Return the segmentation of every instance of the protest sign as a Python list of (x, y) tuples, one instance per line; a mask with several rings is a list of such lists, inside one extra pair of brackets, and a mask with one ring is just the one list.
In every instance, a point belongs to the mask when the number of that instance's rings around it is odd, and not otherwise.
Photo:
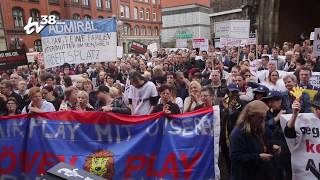
[[(295, 129), (297, 134), (297, 138), (285, 138), (288, 145), (291, 155), (292, 176), (292, 180), (312, 180), (319, 179), (320, 177), (319, 169), (320, 161), (320, 121), (315, 115), (310, 113), (304, 114), (299, 114), (296, 121), (295, 125)], [(287, 115), (281, 115), (281, 123), (282, 129), (284, 129), (288, 120), (291, 118), (291, 114)]]
[(247, 39), (249, 38), (250, 26), (250, 20), (228, 20), (230, 21), (226, 21), (216, 22), (214, 24), (214, 28), (215, 38), (219, 38), (224, 37), (228, 38), (228, 37), (232, 38)]
[(220, 123), (219, 114), (219, 107), (209, 108), (182, 115), (166, 115), (162, 112), (146, 116), (130, 116), (100, 112), (82, 112), (70, 111), (0, 117), (0, 175), (0, 179), (35, 179), (59, 162), (63, 162), (79, 169), (83, 169), (93, 174), (101, 176), (106, 179), (149, 179), (219, 179), (219, 173), (218, 164)]
[(16, 66), (28, 65), (28, 60), (25, 51), (20, 49), (16, 49), (18, 50), (0, 51), (0, 69), (12, 69), (18, 67)]
[(117, 46), (117, 58), (122, 58), (123, 56), (123, 47), (121, 46)]
[(316, 28), (314, 32), (314, 36), (313, 49), (313, 56), (320, 56), (320, 28)]
[(151, 51), (151, 53), (158, 51), (158, 47), (157, 43), (153, 43), (149, 45), (148, 45), (147, 49)]
[(195, 38), (192, 40), (192, 44), (193, 48), (199, 48), (201, 52), (202, 51), (208, 51), (209, 47), (208, 39), (202, 38)]
[(50, 68), (62, 65), (65, 63), (73, 64), (99, 62), (112, 61), (116, 60), (117, 35), (116, 32), (116, 21), (113, 17), (112, 19), (88, 20), (66, 20), (55, 25), (47, 25), (41, 32), (41, 37), (44, 59), (45, 68)]
[(314, 85), (315, 86), (320, 86), (320, 72), (312, 72), (312, 75), (310, 79), (310, 84)]
[(176, 48), (184, 48), (188, 47), (187, 39), (176, 39)]
[(130, 48), (130, 52), (139, 54), (143, 54), (147, 52), (147, 45), (134, 41), (132, 42), (131, 43)]

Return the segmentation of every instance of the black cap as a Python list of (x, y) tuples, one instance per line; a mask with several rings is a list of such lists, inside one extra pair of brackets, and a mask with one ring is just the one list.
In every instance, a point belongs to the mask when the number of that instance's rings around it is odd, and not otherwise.
[(98, 88), (97, 92), (109, 93), (109, 87), (108, 87), (104, 85), (100, 85)]
[(255, 89), (253, 90), (254, 94), (255, 92), (264, 93), (269, 93), (269, 89), (265, 86), (264, 85), (260, 85)]
[(282, 93), (278, 91), (272, 91), (270, 92), (269, 92), (267, 96), (262, 98), (264, 100), (269, 100), (274, 99), (275, 100), (282, 99)]

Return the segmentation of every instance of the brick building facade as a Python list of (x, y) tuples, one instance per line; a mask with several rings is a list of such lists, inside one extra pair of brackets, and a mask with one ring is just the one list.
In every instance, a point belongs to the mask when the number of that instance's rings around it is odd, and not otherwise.
[(295, 42), (300, 42), (302, 36), (308, 37), (310, 33), (314, 28), (319, 27), (320, 23), (318, 12), (318, 7), (320, 7), (320, 1), (318, 0), (299, 1), (281, 0), (211, 0), (210, 5), (211, 12), (210, 16), (212, 37), (214, 38), (213, 30), (214, 22), (218, 22), (226, 20), (241, 19), (249, 19), (251, 22), (251, 31), (253, 32), (258, 31), (258, 37), (259, 43), (263, 43), (271, 45), (276, 43), (280, 44), (286, 41)]
[[(54, 15), (60, 19), (87, 19), (110, 18), (113, 16), (117, 16), (119, 21), (121, 19), (123, 25), (119, 27), (120, 40), (121, 40), (120, 44), (123, 44), (126, 48), (128, 43), (132, 40), (137, 40), (145, 42), (159, 42), (159, 32), (161, 28), (161, 16), (160, 11), (161, 7), (159, 0), (94, 0), (0, 0), (0, 14), (2, 14), (2, 19), (0, 15), (0, 31), (3, 26), (7, 49), (13, 49), (20, 46), (28, 51), (31, 48), (37, 51), (41, 51), (41, 39), (39, 35), (35, 33), (30, 35), (26, 35), (23, 29), (30, 16), (37, 20), (42, 15)], [(0, 44), (1, 42), (1, 30), (0, 32)]]

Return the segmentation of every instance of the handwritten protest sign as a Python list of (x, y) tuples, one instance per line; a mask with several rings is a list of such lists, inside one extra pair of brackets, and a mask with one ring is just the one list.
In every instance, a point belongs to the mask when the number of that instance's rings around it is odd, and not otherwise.
[(67, 20), (63, 21), (64, 24), (59, 24), (46, 26), (41, 32), (41, 37), (44, 56), (44, 60), (45, 68), (50, 68), (62, 65), (65, 63), (73, 64), (80, 63), (85, 63), (109, 61), (115, 61), (117, 50), (116, 19), (103, 19), (101, 20)]
[[(313, 114), (308, 113), (304, 114), (299, 114), (295, 124), (295, 129), (297, 134), (297, 138), (285, 138), (288, 145), (289, 149), (291, 153), (292, 175), (292, 180), (312, 180), (319, 179), (320, 177), (319, 171), (320, 159), (320, 120)], [(281, 125), (283, 129), (285, 128), (287, 121), (291, 118), (291, 114), (287, 115), (281, 115)]]
[(320, 56), (320, 28), (316, 28), (314, 32), (314, 36), (313, 51), (313, 56)]

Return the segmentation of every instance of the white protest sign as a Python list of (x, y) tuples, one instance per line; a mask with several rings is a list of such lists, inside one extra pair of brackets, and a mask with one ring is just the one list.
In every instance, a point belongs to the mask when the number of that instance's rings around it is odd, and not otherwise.
[(192, 47), (195, 48), (200, 48), (202, 43), (205, 43), (205, 38), (196, 38), (192, 39)]
[(122, 58), (123, 56), (123, 47), (121, 46), (117, 46), (117, 58)]
[(310, 40), (312, 40), (313, 42), (314, 38), (314, 32), (311, 32), (310, 35)]
[(312, 75), (310, 79), (310, 83), (315, 86), (320, 86), (320, 72), (312, 72)]
[(208, 39), (204, 39), (206, 40), (204, 42), (200, 44), (200, 51), (207, 51), (208, 53), (209, 48), (209, 44)]
[(151, 51), (152, 53), (158, 51), (158, 47), (157, 43), (153, 43), (149, 45), (148, 45), (147, 49)]
[(316, 28), (314, 32), (314, 36), (313, 51), (313, 56), (320, 56), (320, 28)]
[(176, 39), (176, 48), (184, 48), (188, 47), (187, 39)]
[(59, 24), (46, 26), (41, 32), (41, 37), (44, 59), (45, 68), (50, 68), (62, 65), (65, 63), (74, 64), (82, 63), (103, 62), (116, 60), (117, 54), (117, 46), (116, 21), (113, 17), (112, 19), (88, 20), (66, 20)]
[(30, 53), (26, 53), (27, 58), (29, 63), (31, 63), (35, 62), (35, 57), (40, 53), (38, 52), (32, 52)]
[(227, 37), (234, 38), (247, 39), (249, 38), (250, 28), (250, 20), (231, 20), (229, 21), (215, 22), (214, 24), (214, 28), (215, 38)]
[[(292, 180), (314, 180), (319, 179), (320, 159), (320, 119), (313, 114), (309, 113), (299, 114), (296, 121), (295, 126), (295, 130), (297, 135), (296, 138), (287, 138), (286, 136), (286, 141), (288, 145), (291, 155), (292, 176)], [(292, 115), (288, 114), (289, 115), (281, 115), (281, 124), (283, 130), (286, 125), (287, 121), (289, 121)]]

